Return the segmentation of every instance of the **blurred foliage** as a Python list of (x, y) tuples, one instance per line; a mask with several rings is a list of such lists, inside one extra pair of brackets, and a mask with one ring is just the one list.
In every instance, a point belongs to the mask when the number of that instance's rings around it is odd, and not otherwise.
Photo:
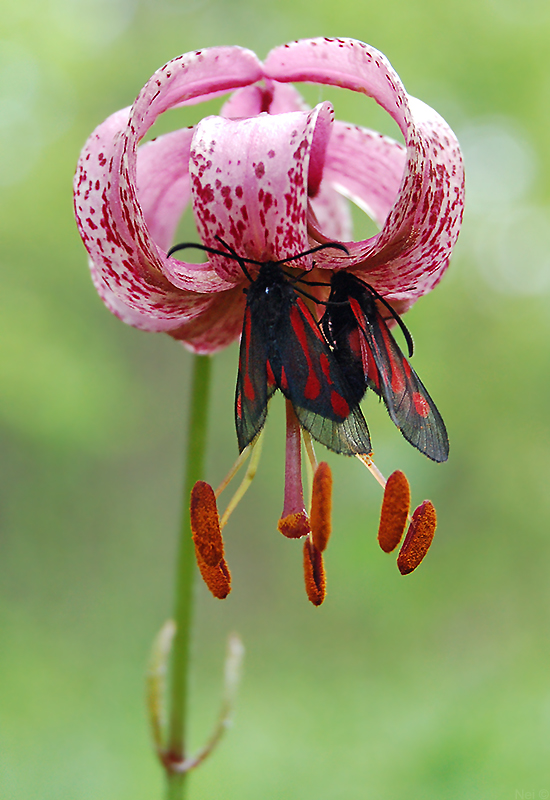
[[(329, 595), (320, 610), (309, 606), (302, 587), (300, 545), (283, 539), (274, 529), (282, 504), (283, 452), (282, 403), (273, 401), (259, 476), (226, 531), (235, 588), (227, 602), (217, 603), (199, 586), (192, 729), (198, 747), (216, 717), (225, 637), (232, 628), (242, 633), (248, 652), (235, 726), (213, 757), (193, 777), (192, 798), (431, 799), (547, 797), (550, 790), (550, 594), (549, 455), (550, 327), (549, 184), (550, 6), (541, 0), (392, 0), (382, 3), (282, 0), (267, 6), (247, 0), (32, 0), (3, 3), (0, 49), (0, 217), (1, 234), (0, 363), (0, 571), (0, 796), (9, 800), (148, 800), (162, 795), (162, 776), (151, 753), (142, 700), (144, 671), (152, 638), (170, 613), (190, 356), (173, 340), (128, 329), (105, 310), (89, 282), (84, 251), (72, 220), (71, 179), (80, 148), (91, 130), (112, 111), (129, 104), (155, 68), (182, 52), (217, 44), (242, 44), (264, 56), (271, 47), (297, 37), (350, 35), (375, 45), (389, 57), (410, 91), (441, 111), (463, 140), (468, 174), (468, 211), (453, 266), (439, 288), (406, 315), (416, 341), (415, 365), (443, 413), (451, 435), (451, 460), (444, 466), (429, 463), (403, 441), (372, 397), (365, 404), (380, 468), (408, 472), (416, 502), (430, 495), (441, 521), (433, 550), (418, 572), (404, 579), (374, 541), (381, 493), (356, 462), (328, 455), (335, 472), (334, 535), (327, 556)], [(237, 350), (234, 346), (216, 358), (208, 478), (215, 484), (232, 462), (236, 450), (232, 413)], [(393, 122), (364, 98), (305, 86), (309, 102), (333, 97), (339, 117), (395, 133)]]

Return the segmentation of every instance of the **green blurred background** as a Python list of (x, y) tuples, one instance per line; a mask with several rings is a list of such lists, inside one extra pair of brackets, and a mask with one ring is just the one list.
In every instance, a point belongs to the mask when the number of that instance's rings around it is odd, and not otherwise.
[[(283, 420), (281, 399), (273, 400), (259, 476), (225, 532), (235, 588), (227, 601), (217, 602), (198, 586), (192, 729), (193, 745), (201, 745), (216, 717), (226, 635), (236, 629), (246, 642), (246, 665), (235, 724), (217, 751), (192, 777), (191, 800), (267, 800), (544, 798), (550, 797), (550, 490), (548, 398), (550, 390), (550, 217), (548, 128), (550, 113), (550, 5), (542, 0), (388, 0), (384, 3), (316, 0), (283, 0), (266, 6), (250, 0), (2, 0), (0, 43), (0, 224), (1, 228), (0, 357), (0, 797), (4, 800), (151, 800), (162, 796), (163, 778), (151, 752), (144, 708), (144, 673), (151, 641), (170, 612), (191, 356), (169, 337), (130, 330), (107, 312), (94, 292), (72, 215), (71, 180), (79, 150), (93, 127), (113, 111), (130, 103), (152, 71), (177, 54), (215, 44), (242, 44), (265, 56), (271, 47), (297, 37), (354, 36), (384, 51), (409, 90), (441, 111), (462, 139), (467, 169), (467, 214), (451, 269), (440, 286), (406, 316), (417, 343), (414, 364), (445, 417), (451, 435), (451, 459), (435, 466), (405, 443), (375, 401), (365, 403), (379, 466), (386, 474), (399, 466), (409, 474), (416, 503), (429, 496), (438, 508), (439, 528), (432, 550), (419, 571), (404, 579), (375, 543), (381, 491), (356, 461), (329, 456), (335, 476), (334, 533), (327, 556), (328, 596), (320, 610), (308, 604), (303, 588), (300, 545), (281, 538), (275, 527), (282, 506)], [(237, 454), (232, 414), (237, 352), (235, 345), (215, 358), (208, 477), (215, 484)], [(307, 100), (335, 99), (337, 116), (394, 133), (393, 123), (366, 99), (306, 86)]]

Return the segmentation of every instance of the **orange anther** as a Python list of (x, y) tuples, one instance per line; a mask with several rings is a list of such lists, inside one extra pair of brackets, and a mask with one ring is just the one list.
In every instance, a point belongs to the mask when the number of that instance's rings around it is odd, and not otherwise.
[(205, 565), (213, 567), (217, 565), (223, 557), (224, 550), (216, 501), (213, 489), (209, 484), (203, 481), (198, 481), (194, 486), (191, 493), (190, 508), (191, 528), (197, 556)]
[(216, 598), (223, 599), (229, 594), (231, 586), (230, 573), (224, 558), (224, 549), (215, 497), (212, 487), (204, 481), (198, 481), (192, 489), (190, 504), (190, 514), (192, 535), (195, 546), (195, 552), (200, 573), (209, 589)]
[(381, 548), (384, 552), (388, 553), (395, 549), (401, 540), (407, 521), (410, 505), (410, 488), (409, 483), (404, 473), (398, 470), (390, 475), (386, 483), (381, 511), (378, 535), (378, 540)]
[(405, 540), (401, 548), (397, 561), (398, 568), (403, 575), (410, 573), (421, 563), (429, 548), (433, 539), (437, 522), (435, 509), (431, 501), (424, 501), (414, 512)]
[(326, 548), (331, 532), (332, 483), (332, 475), (329, 465), (325, 462), (321, 462), (318, 466), (313, 479), (310, 520), (312, 537), (315, 546), (321, 553)]
[(202, 560), (198, 559), (198, 566), (202, 577), (208, 588), (217, 599), (225, 599), (230, 592), (231, 588), (231, 578), (230, 573), (224, 558), (214, 567), (206, 565)]
[(301, 512), (292, 513), (280, 519), (278, 523), (278, 529), (285, 537), (294, 539), (300, 538), (309, 533), (311, 529), (309, 519), (307, 515), (304, 511), (299, 511)]
[(305, 585), (308, 598), (315, 606), (319, 606), (325, 598), (326, 588), (326, 581), (322, 555), (309, 538), (304, 542), (303, 557)]

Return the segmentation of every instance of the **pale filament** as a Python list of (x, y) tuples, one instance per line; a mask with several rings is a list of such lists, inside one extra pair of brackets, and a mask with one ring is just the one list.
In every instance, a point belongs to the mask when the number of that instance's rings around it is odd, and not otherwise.
[(356, 454), (356, 456), (367, 468), (382, 487), (384, 490), (386, 486), (386, 480), (369, 455), (361, 454)]
[(313, 477), (318, 467), (318, 463), (314, 449), (312, 438), (308, 431), (307, 432), (303, 427), (301, 431), (305, 450), (307, 455), (306, 463), (307, 480), (309, 508), (311, 508), (312, 491)]
[(216, 498), (221, 491), (225, 488), (245, 461), (249, 450), (252, 454), (250, 462), (244, 477), (235, 493), (226, 508), (220, 520), (220, 529), (225, 526), (230, 516), (248, 489), (256, 473), (261, 455), (263, 436), (263, 430), (254, 443), (245, 448), (235, 463), (228, 476), (222, 483), (216, 494)]
[[(370, 456), (362, 454), (356, 454), (356, 456), (367, 468), (384, 490), (386, 486), (386, 480), (380, 471), (376, 466)], [(407, 516), (407, 520), (409, 524), (413, 520), (410, 512)]]

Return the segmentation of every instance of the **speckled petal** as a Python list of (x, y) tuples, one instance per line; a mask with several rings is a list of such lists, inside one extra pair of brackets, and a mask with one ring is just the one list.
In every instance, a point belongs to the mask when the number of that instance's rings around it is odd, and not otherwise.
[[(95, 130), (81, 154), (75, 178), (75, 211), (80, 232), (90, 256), (94, 283), (107, 306), (129, 324), (151, 331), (169, 331), (201, 313), (208, 304), (208, 298), (202, 297), (196, 292), (214, 292), (230, 287), (207, 265), (186, 265), (175, 259), (166, 260), (164, 249), (175, 212), (163, 231), (153, 212), (148, 191), (147, 158), (154, 160), (154, 152), (145, 156), (145, 169), (140, 172), (146, 207), (141, 206), (137, 188), (137, 144), (159, 114), (171, 107), (201, 100), (255, 81), (262, 77), (261, 66), (254, 53), (240, 48), (222, 47), (182, 56), (167, 64), (148, 81), (131, 109), (125, 109), (113, 115)], [(145, 211), (161, 236), (157, 243), (148, 227)], [(181, 176), (180, 165), (175, 165), (173, 177)]]
[[(152, 269), (141, 257), (138, 242), (131, 237), (127, 225), (122, 229), (116, 224), (109, 196), (113, 181), (112, 167), (117, 136), (127, 123), (129, 110), (125, 109), (109, 117), (91, 136), (81, 155), (75, 178), (75, 212), (80, 233), (89, 254), (93, 281), (100, 295), (110, 310), (127, 323), (149, 331), (167, 331), (189, 315), (200, 301), (199, 296), (183, 295), (173, 287), (158, 270)], [(120, 199), (116, 207), (120, 214)]]
[(275, 49), (269, 54), (264, 66), (266, 76), (278, 81), (303, 81), (330, 84), (360, 92), (372, 97), (395, 119), (403, 134), (407, 149), (407, 158), (402, 180), (382, 230), (377, 236), (363, 242), (350, 243), (350, 259), (334, 259), (328, 250), (319, 256), (319, 266), (347, 266), (366, 278), (380, 291), (407, 306), (435, 285), (445, 270), (461, 224), (463, 205), (463, 171), (460, 151), (456, 138), (446, 123), (434, 110), (407, 94), (399, 78), (387, 60), (379, 51), (360, 42), (349, 39), (337, 40), (318, 39), (298, 41)]
[[(230, 120), (219, 117), (206, 118), (197, 125), (191, 148), (190, 171), (195, 217), (202, 241), (210, 247), (221, 247), (215, 237), (219, 236), (241, 256), (262, 261), (289, 257), (309, 248), (306, 225), (308, 196), (317, 194), (322, 175), (324, 157), (333, 115), (331, 104), (323, 103), (311, 111), (273, 115), (263, 114), (250, 119)], [(242, 271), (237, 263), (221, 256), (210, 256), (211, 263), (220, 277), (228, 281), (242, 281)]]
[(170, 332), (173, 337), (181, 341), (190, 350), (199, 354), (211, 354), (229, 345), (239, 337), (242, 331), (244, 307), (246, 300), (242, 284), (230, 290), (210, 295), (208, 308), (199, 316), (185, 323), (176, 330)]

